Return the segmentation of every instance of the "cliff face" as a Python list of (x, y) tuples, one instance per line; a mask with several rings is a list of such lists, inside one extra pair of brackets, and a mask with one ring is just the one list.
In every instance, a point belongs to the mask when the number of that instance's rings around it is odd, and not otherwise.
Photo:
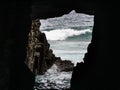
[(40, 23), (39, 19), (35, 19), (37, 20), (32, 20), (31, 30), (28, 36), (29, 37), (28, 42), (27, 52), (27, 56), (26, 63), (30, 69), (35, 75), (44, 74), (47, 70), (48, 69), (52, 66), (56, 59), (57, 59), (50, 48), (50, 46), (46, 38), (45, 34), (40, 32), (39, 27), (40, 27)]

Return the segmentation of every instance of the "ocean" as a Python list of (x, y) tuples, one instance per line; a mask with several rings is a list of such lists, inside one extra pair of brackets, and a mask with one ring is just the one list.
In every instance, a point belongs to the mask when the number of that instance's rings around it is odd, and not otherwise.
[[(94, 16), (90, 15), (83, 14), (81, 13), (77, 13), (73, 10), (73, 11), (60, 17), (56, 17), (47, 19), (44, 19), (40, 20), (41, 24), (40, 29), (40, 31), (45, 33), (48, 41), (50, 45), (50, 47), (53, 51), (53, 52), (57, 57), (61, 57), (62, 60), (69, 60), (74, 63), (74, 65), (75, 67), (77, 62), (82, 62), (83, 60), (84, 55), (87, 51), (88, 44), (90, 43), (92, 36), (92, 31), (94, 23)], [(70, 86), (70, 81), (72, 73), (73, 72), (59, 72), (56, 65), (53, 65), (46, 73), (45, 75), (40, 75), (36, 76), (36, 84), (35, 88), (39, 89), (37, 90), (44, 89), (58, 89), (60, 90), (71, 87)]]

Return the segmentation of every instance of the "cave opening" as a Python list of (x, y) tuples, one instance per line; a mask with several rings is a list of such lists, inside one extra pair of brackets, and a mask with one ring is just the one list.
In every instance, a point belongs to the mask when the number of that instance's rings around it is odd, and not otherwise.
[[(82, 13), (78, 13), (74, 10), (72, 10), (72, 11), (59, 17), (49, 18), (45, 19), (41, 19), (33, 20), (32, 24), (33, 32), (31, 32), (31, 36), (33, 34), (34, 38), (30, 38), (29, 40), (35, 42), (35, 47), (37, 47), (38, 51), (34, 50), (29, 51), (32, 56), (33, 54), (33, 57), (28, 58), (30, 59), (34, 58), (34, 64), (28, 65), (35, 74), (36, 75), (35, 84), (35, 89), (66, 89), (70, 88), (70, 83), (72, 72), (73, 67), (76, 66), (77, 63), (83, 62), (84, 55), (87, 51), (88, 44), (91, 42), (93, 25), (94, 23), (93, 21), (94, 17), (93, 15), (89, 15)], [(35, 58), (35, 54), (37, 56), (39, 56), (39, 53), (43, 60), (44, 61), (40, 62), (39, 61), (38, 58), (42, 59), (39, 57)], [(58, 60), (50, 60), (54, 58), (52, 57), (54, 56), (56, 57), (53, 59), (57, 59)], [(39, 27), (39, 31), (34, 32), (34, 30), (38, 30)], [(41, 54), (42, 50), (46, 52), (43, 52), (43, 55)], [(40, 40), (40, 38), (45, 38), (42, 40)], [(51, 57), (49, 54), (54, 55)], [(38, 49), (42, 47), (44, 49)], [(38, 60), (35, 64), (36, 59)], [(34, 43), (29, 42), (31, 43), (30, 45)], [(40, 43), (44, 43), (43, 45)], [(35, 33), (36, 36), (34, 36)], [(45, 53), (47, 52), (49, 52), (49, 53)], [(30, 56), (29, 54), (28, 57)], [(37, 40), (38, 38), (38, 42)], [(31, 67), (32, 65), (32, 69)]]
[(83, 60), (84, 54), (86, 53), (88, 44), (90, 43), (92, 36), (92, 31), (94, 22), (93, 18), (95, 17), (93, 15), (89, 15), (81, 13), (78, 13), (74, 10), (73, 10), (67, 14), (61, 15), (63, 16), (53, 18), (43, 19), (40, 20), (41, 24), (40, 29), (41, 32), (45, 33), (47, 39), (50, 45), (50, 47), (53, 51), (56, 56), (61, 57), (62, 60), (70, 60), (76, 65), (77, 62), (82, 62)]
[[(76, 10), (78, 12), (82, 12), (91, 14), (91, 10), (93, 10), (95, 17), (95, 23), (92, 36), (92, 41), (88, 48), (88, 53), (84, 55), (86, 56), (84, 60), (86, 61), (87, 74), (85, 73), (86, 69), (85, 69), (81, 71), (81, 65), (83, 64), (78, 65), (78, 66), (75, 73), (78, 77), (73, 76), (73, 84), (73, 90), (75, 90), (74, 88), (80, 88), (79, 90), (83, 89), (82, 88), (86, 90), (90, 89), (95, 90), (110, 90), (119, 89), (119, 86), (117, 82), (119, 79), (119, 64), (118, 66), (119, 59), (115, 59), (120, 56), (112, 53), (114, 50), (118, 50), (116, 46), (116, 42), (118, 38), (114, 37), (113, 36), (114, 33), (115, 37), (118, 30), (117, 28), (116, 30), (116, 19), (118, 22), (118, 17), (116, 17), (116, 14), (118, 14), (119, 9), (112, 7), (113, 5), (118, 6), (117, 3), (113, 2), (108, 2), (106, 3), (102, 1), (95, 2), (94, 0), (90, 1), (86, 0), (82, 0), (78, 1), (78, 0), (73, 1), (73, 0), (69, 3), (68, 0), (60, 0), (58, 1), (52, 0), (52, 2), (48, 0), (41, 0), (39, 5), (35, 6), (36, 16), (41, 19), (48, 17), (58, 16), (64, 13), (67, 13), (71, 8)], [(20, 89), (32, 90), (32, 87), (34, 83), (34, 75), (28, 68), (25, 64), (24, 62), (26, 57), (26, 52), (27, 36), (30, 29), (31, 19), (31, 4), (33, 4), (30, 1), (26, 2), (12, 2), (6, 3), (8, 2), (4, 2), (0, 5), (2, 5), (1, 12), (2, 10), (1, 19), (1, 51), (1, 56), (2, 54), (1, 60), (2, 70), (1, 74), (2, 76), (0, 82), (1, 80), (2, 89), (5, 88), (5, 89), (9, 87), (8, 82), (10, 85), (10, 90), (16, 90)], [(34, 61), (29, 64), (33, 66)], [(40, 42), (39, 45), (42, 47), (44, 47), (43, 46)], [(40, 54), (36, 53), (36, 56)], [(39, 83), (35, 83), (38, 85), (39, 87)], [(51, 85), (55, 85), (52, 82)], [(44, 38), (44, 34), (42, 34), (42, 35)], [(10, 62), (9, 66), (8, 62)], [(81, 72), (83, 73), (81, 76)], [(43, 85), (44, 83), (40, 84)], [(36, 72), (36, 70), (33, 71)], [(10, 73), (9, 71), (10, 68)]]

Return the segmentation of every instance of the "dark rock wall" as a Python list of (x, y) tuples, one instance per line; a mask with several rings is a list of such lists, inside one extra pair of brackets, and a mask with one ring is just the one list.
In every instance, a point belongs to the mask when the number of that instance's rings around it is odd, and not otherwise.
[(88, 47), (87, 53), (85, 55), (84, 59), (84, 63), (80, 63), (73, 69), (73, 73), (71, 81), (71, 90), (116, 90), (114, 89), (119, 90), (120, 88), (118, 85), (119, 78), (118, 73), (119, 73), (118, 62), (120, 62), (115, 59), (116, 56), (113, 50), (115, 50), (115, 46), (114, 48), (115, 43), (113, 39), (114, 38), (114, 32), (116, 32), (115, 26), (117, 26), (113, 23), (115, 22), (116, 15), (113, 10), (114, 9), (110, 7), (109, 4), (105, 6), (104, 7), (104, 3), (102, 7), (101, 8), (102, 3), (100, 6), (101, 7), (96, 8), (94, 21), (94, 25), (92, 37), (92, 40), (89, 46)]
[(20, 1), (13, 2), (9, 2), (5, 1), (7, 2), (2, 2), (0, 5), (1, 6), (0, 11), (1, 9), (0, 20), (1, 18), (0, 27), (1, 27), (0, 32), (0, 90), (33, 90), (34, 80), (34, 75), (29, 69), (24, 62), (26, 57), (26, 48), (27, 42), (28, 40), (27, 35), (30, 30), (31, 23), (31, 19), (30, 15), (31, 11), (31, 5), (30, 1), (28, 2), (18, 2)]
[[(3, 40), (7, 38), (4, 36), (6, 34), (5, 30), (7, 30), (6, 26), (6, 22), (5, 24), (4, 20), (7, 21), (7, 17), (6, 19), (7, 15), (7, 12), (4, 11), (7, 11), (7, 8), (6, 8), (2, 6), (1, 6), (0, 10), (2, 13), (0, 15), (1, 22), (0, 25), (0, 29), (1, 27), (0, 32), (0, 90), (7, 90), (8, 88), (9, 82), (9, 78), (10, 72), (9, 73), (9, 68), (8, 64), (9, 66), (8, 57), (7, 59), (4, 53), (5, 53), (6, 50), (6, 52), (10, 50), (7, 49), (2, 49), (5, 47), (6, 41), (7, 40)], [(2, 3), (3, 5), (5, 4), (3, 3)]]
[(32, 9), (32, 18), (38, 18), (42, 19), (61, 16), (64, 14), (67, 14), (68, 13), (74, 9), (75, 10), (80, 10), (81, 13), (92, 14), (94, 14), (95, 8), (96, 5), (94, 0), (58, 0), (60, 1), (56, 0), (58, 1), (54, 0), (40, 0), (42, 1), (37, 0), (33, 2)]

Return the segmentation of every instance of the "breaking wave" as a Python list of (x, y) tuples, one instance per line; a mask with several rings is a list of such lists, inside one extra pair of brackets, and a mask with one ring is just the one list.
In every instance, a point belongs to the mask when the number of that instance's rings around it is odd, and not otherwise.
[(93, 32), (89, 29), (81, 30), (67, 29), (55, 29), (57, 30), (45, 31), (41, 31), (44, 32), (46, 34), (47, 40), (65, 40), (70, 37), (82, 35), (89, 33), (91, 33)]

